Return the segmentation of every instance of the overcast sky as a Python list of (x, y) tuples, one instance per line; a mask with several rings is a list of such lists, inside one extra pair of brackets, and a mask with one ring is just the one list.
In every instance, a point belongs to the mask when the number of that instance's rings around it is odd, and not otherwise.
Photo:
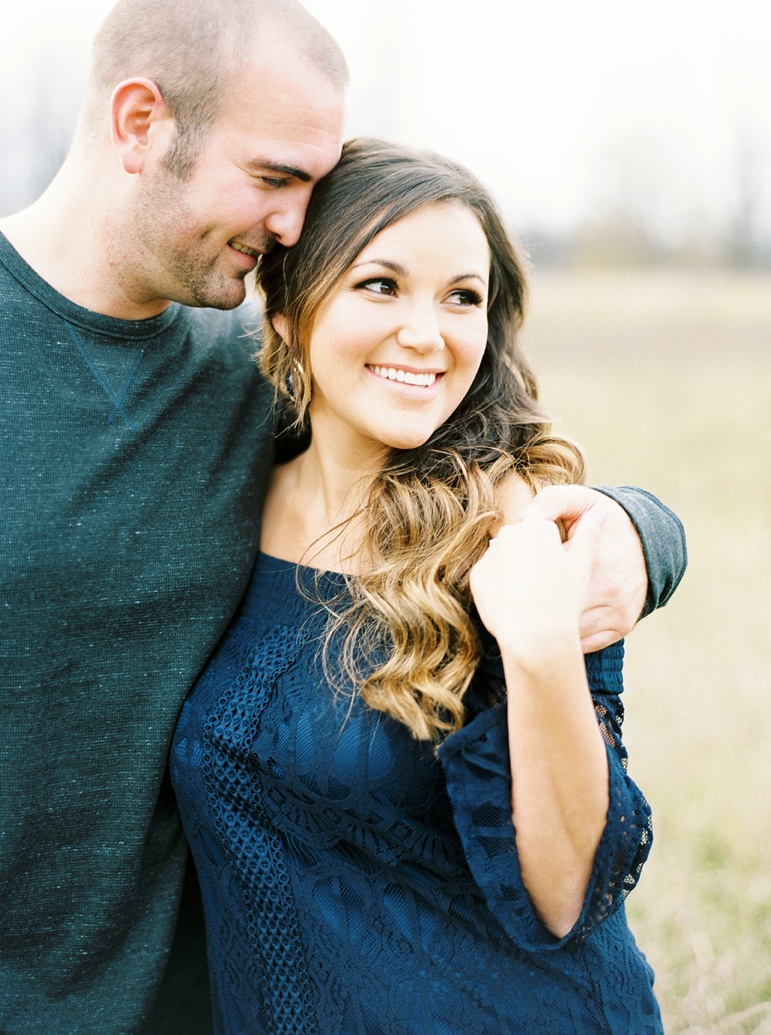
[[(627, 199), (639, 196), (661, 226), (677, 229), (690, 220), (722, 220), (736, 200), (737, 167), (757, 179), (765, 199), (764, 223), (771, 229), (771, 71), (762, 3), (752, 0), (514, 0), (401, 0), (372, 4), (358, 0), (305, 0), (307, 6), (342, 44), (352, 70), (349, 134), (378, 134), (441, 150), (471, 167), (491, 187), (514, 222), (560, 229), (622, 194)], [(18, 96), (18, 112), (23, 116), (25, 87), (44, 75), (60, 105), (74, 111), (82, 89), (91, 37), (112, 0), (31, 0), (25, 4), (3, 0), (0, 16), (0, 86)]]

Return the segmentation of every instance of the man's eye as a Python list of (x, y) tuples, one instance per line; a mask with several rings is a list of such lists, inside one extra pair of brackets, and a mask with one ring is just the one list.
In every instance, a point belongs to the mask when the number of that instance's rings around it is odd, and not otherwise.
[(266, 186), (275, 189), (285, 186), (287, 182), (285, 178), (260, 177), (261, 182)]

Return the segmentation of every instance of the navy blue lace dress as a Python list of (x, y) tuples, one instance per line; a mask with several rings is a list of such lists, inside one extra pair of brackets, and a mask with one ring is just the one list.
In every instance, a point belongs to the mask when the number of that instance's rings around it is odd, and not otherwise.
[[(610, 761), (610, 809), (581, 916), (570, 934), (559, 941), (539, 923), (521, 880), (511, 817), (505, 703), (488, 704), (501, 670), (493, 658), (486, 664), (485, 693), (471, 691), (469, 722), (438, 748), (414, 740), (402, 725), (329, 688), (319, 652), (326, 618), (296, 585), (311, 572), (262, 554), (243, 603), (223, 642), (186, 701), (178, 723), (171, 755), (172, 775), (200, 879), (205, 909), (217, 1032), (229, 1035), (643, 1035), (663, 1032), (649, 969), (627, 926), (622, 899), (636, 882), (651, 841), (648, 805), (626, 774), (626, 756), (619, 738), (622, 646), (587, 657), (589, 678)], [(320, 575), (321, 592), (340, 593), (342, 576)]]

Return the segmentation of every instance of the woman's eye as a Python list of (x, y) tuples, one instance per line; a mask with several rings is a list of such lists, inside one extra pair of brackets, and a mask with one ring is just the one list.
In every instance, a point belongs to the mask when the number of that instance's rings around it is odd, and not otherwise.
[(358, 289), (363, 289), (376, 294), (389, 296), (395, 294), (396, 288), (395, 282), (388, 278), (371, 278), (356, 285)]
[(448, 299), (454, 304), (465, 306), (480, 306), (483, 300), (480, 293), (472, 289), (459, 289), (452, 292)]

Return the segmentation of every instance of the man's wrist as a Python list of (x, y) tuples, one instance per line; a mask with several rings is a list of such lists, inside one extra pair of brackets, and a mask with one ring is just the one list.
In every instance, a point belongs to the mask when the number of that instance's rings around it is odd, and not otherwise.
[(628, 515), (641, 541), (648, 577), (648, 589), (641, 618), (666, 604), (682, 579), (687, 563), (687, 549), (684, 528), (676, 514), (655, 496), (646, 490), (637, 487), (600, 485), (595, 488), (619, 504)]

